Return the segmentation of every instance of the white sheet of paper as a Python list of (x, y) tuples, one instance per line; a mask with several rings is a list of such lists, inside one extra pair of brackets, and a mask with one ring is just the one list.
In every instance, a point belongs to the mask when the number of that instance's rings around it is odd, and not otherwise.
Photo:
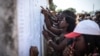
[(43, 41), (42, 43), (43, 40), (41, 32), (42, 31), (43, 21), (43, 16), (40, 12), (41, 10), (40, 6), (44, 6), (44, 7), (48, 6), (47, 0), (42, 0), (44, 1), (40, 0), (17, 0), (17, 11), (18, 15), (17, 13), (18, 21), (18, 50), (19, 48), (18, 53), (19, 53), (18, 56), (29, 56), (29, 50), (31, 46), (37, 46), (39, 51), (39, 56), (42, 56), (43, 54), (42, 50), (43, 52), (43, 45), (42, 47)]

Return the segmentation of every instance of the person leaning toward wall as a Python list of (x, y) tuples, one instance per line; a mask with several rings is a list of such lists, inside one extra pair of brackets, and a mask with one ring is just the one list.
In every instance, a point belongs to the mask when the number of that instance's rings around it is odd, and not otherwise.
[[(92, 55), (95, 48), (95, 47), (99, 47), (98, 48), (99, 51), (96, 52), (99, 52), (100, 51), (99, 48), (100, 50), (100, 45), (99, 41), (95, 41), (99, 38), (97, 37), (100, 37), (100, 29), (97, 23), (93, 21), (89, 20), (84, 20), (82, 21), (79, 23), (78, 23), (73, 32), (72, 32), (68, 34), (63, 35), (65, 36), (65, 39), (58, 45), (52, 41), (51, 37), (49, 37), (47, 32), (44, 28), (43, 33), (44, 37), (48, 42), (49, 46), (50, 45), (55, 49), (59, 51), (63, 50), (67, 47), (66, 46), (72, 45), (74, 42), (78, 43), (77, 47), (75, 48), (77, 49), (81, 52), (77, 54), (81, 54), (77, 56), (84, 56), (85, 54), (89, 55), (88, 54), (92, 53)], [(69, 55), (65, 52), (64, 51), (63, 56)], [(93, 46), (92, 47), (90, 50), (87, 46), (89, 45), (89, 47)], [(85, 49), (86, 47), (88, 51), (89, 50), (87, 53)], [(97, 43), (96, 44), (96, 45), (93, 44)], [(91, 41), (89, 41), (90, 39)], [(92, 40), (91, 39), (92, 37)]]
[[(50, 23), (51, 19), (50, 21), (51, 17), (50, 19), (48, 13), (47, 15), (48, 11), (43, 8), (42, 9), (42, 14), (44, 15), (45, 19), (44, 19), (46, 26), (47, 32), (48, 32), (48, 37), (51, 37), (53, 38), (51, 39), (54, 43), (58, 44), (61, 43), (64, 38), (64, 34), (71, 32), (72, 32), (76, 25), (76, 21), (75, 18), (76, 18), (75, 14), (70, 11), (66, 10), (62, 12), (59, 16), (59, 19), (57, 16), (59, 23), (58, 21), (58, 26), (56, 27), (52, 26), (52, 23)], [(54, 52), (57, 53), (56, 56), (61, 56), (62, 55), (63, 49), (60, 51), (59, 51), (55, 49), (54, 48)], [(50, 33), (49, 35), (49, 32), (51, 32), (58, 35), (57, 37), (52, 37), (51, 35)], [(59, 34), (56, 33), (61, 33)], [(61, 31), (60, 32), (60, 30), (61, 30)], [(50, 47), (50, 46), (49, 45), (49, 47)], [(55, 55), (54, 54), (54, 56), (55, 56)]]

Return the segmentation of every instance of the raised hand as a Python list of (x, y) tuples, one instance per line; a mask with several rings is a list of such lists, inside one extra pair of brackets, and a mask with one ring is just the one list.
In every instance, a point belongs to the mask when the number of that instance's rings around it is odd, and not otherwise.
[(47, 14), (49, 12), (45, 9), (43, 8), (45, 7), (39, 6), (42, 8), (41, 13), (43, 14)]
[(74, 56), (73, 50), (72, 50), (71, 46), (68, 46), (68, 48), (67, 46), (63, 52), (63, 56)]
[(49, 8), (47, 6), (46, 9), (49, 13), (51, 13)]
[(43, 25), (43, 29), (42, 33), (45, 39), (47, 40), (51, 39), (48, 34), (48, 32)]

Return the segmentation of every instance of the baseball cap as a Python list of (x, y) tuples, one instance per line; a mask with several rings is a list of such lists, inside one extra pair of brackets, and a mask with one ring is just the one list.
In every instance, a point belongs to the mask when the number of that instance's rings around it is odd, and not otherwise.
[(74, 38), (82, 34), (93, 35), (100, 35), (100, 28), (98, 24), (94, 21), (90, 20), (84, 20), (80, 22), (79, 22), (75, 28), (73, 32), (63, 35), (67, 38)]

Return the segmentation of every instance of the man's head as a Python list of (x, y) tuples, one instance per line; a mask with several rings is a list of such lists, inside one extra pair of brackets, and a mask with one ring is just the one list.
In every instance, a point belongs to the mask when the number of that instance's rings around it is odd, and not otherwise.
[(100, 11), (96, 11), (95, 14), (95, 15), (100, 14)]
[(100, 17), (100, 11), (96, 11), (95, 13), (96, 17), (96, 19), (99, 19)]

